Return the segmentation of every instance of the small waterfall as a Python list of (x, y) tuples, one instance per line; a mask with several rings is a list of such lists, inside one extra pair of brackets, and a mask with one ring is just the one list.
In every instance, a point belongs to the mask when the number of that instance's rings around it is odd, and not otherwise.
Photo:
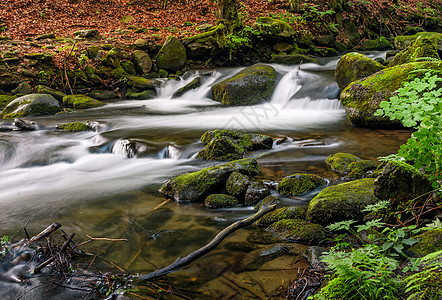
[(293, 69), (284, 75), (276, 87), (271, 100), (271, 103), (283, 106), (303, 87), (299, 82), (298, 74), (300, 69)]

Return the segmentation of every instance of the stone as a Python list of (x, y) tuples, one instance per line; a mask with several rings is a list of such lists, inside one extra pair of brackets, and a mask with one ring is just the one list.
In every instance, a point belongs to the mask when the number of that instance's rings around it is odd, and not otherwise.
[(18, 87), (13, 90), (12, 89), (12, 94), (17, 95), (23, 95), (32, 93), (32, 88), (30, 84), (26, 81), (19, 83)]
[(442, 229), (432, 229), (434, 230), (427, 231), (413, 238), (420, 240), (408, 250), (418, 255), (416, 256), (422, 257), (434, 252), (442, 250)]
[(133, 90), (130, 89), (126, 91), (125, 98), (127, 99), (144, 100), (148, 100), (156, 98), (157, 94), (155, 90), (146, 90), (141, 92), (137, 92)]
[[(419, 60), (421, 58), (427, 59), (428, 58), (440, 59), (438, 51), (438, 43), (434, 39), (428, 38), (424, 36), (419, 36), (409, 47), (403, 50), (396, 54), (393, 60), (389, 66), (394, 66)], [(439, 48), (442, 54), (442, 44)], [(442, 43), (442, 33), (441, 35), (441, 45)]]
[(257, 210), (261, 209), (264, 205), (265, 206), (276, 204), (278, 203), (278, 199), (276, 197), (269, 195), (271, 196), (268, 196), (263, 199), (255, 205), (254, 209)]
[(162, 47), (155, 58), (157, 64), (160, 69), (165, 69), (169, 71), (175, 72), (181, 68), (185, 64), (187, 59), (186, 56), (186, 50), (182, 43), (175, 37), (169, 36), (166, 40)]
[(66, 123), (59, 125), (56, 126), (56, 128), (63, 131), (76, 132), (86, 131), (89, 130), (87, 124), (80, 122), (72, 122), (70, 123)]
[(244, 69), (233, 76), (218, 83), (212, 86), (213, 97), (215, 101), (230, 105), (254, 105), (269, 101), (275, 88), (278, 76), (275, 69), (268, 65), (258, 64)]
[(210, 40), (198, 40), (194, 42), (190, 43), (186, 46), (187, 50), (187, 55), (191, 58), (197, 58), (216, 55), (220, 53), (220, 49), (216, 43), (216, 42), (209, 39)]
[(16, 118), (15, 120), (14, 118), (13, 126), (16, 126), (19, 130), (26, 131), (32, 131), (37, 130), (37, 127), (35, 122), (25, 120)]
[(100, 58), (100, 51), (98, 46), (90, 46), (86, 48), (87, 54), (87, 55), (90, 59), (97, 60)]
[(310, 201), (307, 212), (307, 220), (311, 222), (320, 224), (325, 226), (335, 222), (346, 220), (362, 220), (365, 214), (362, 210), (369, 204), (373, 204), (379, 201), (375, 196), (373, 191), (374, 187), (374, 178), (366, 178), (328, 187), (321, 191), (315, 198)]
[(330, 155), (325, 161), (327, 165), (331, 168), (331, 170), (340, 174), (346, 175), (350, 172), (349, 168), (350, 164), (354, 162), (361, 161), (361, 158), (358, 157), (354, 155), (347, 153), (337, 153)]
[(250, 206), (257, 204), (259, 201), (270, 195), (270, 190), (265, 186), (263, 182), (252, 182), (248, 187), (246, 191), (245, 198), (245, 205)]
[(221, 137), (229, 138), (245, 150), (254, 150), (271, 149), (273, 144), (273, 140), (270, 136), (262, 134), (252, 133), (244, 133), (232, 130), (218, 129), (206, 131), (201, 137), (201, 141), (207, 144), (216, 139), (223, 138)]
[(201, 159), (210, 160), (215, 160), (228, 161), (235, 160), (243, 158), (245, 153), (244, 148), (240, 146), (227, 137), (223, 137), (216, 139), (212, 140), (198, 153), (197, 158)]
[(258, 227), (267, 227), (276, 222), (286, 219), (295, 219), (304, 220), (305, 218), (305, 209), (302, 208), (297, 206), (289, 206), (291, 207), (286, 207), (280, 208), (263, 216), (262, 218), (255, 222)]
[(202, 170), (174, 177), (164, 183), (160, 190), (166, 197), (171, 198), (179, 202), (184, 202), (188, 201), (195, 202), (200, 202), (204, 201), (205, 197), (218, 191), (224, 189), (227, 180), (234, 171), (251, 176), (255, 175), (260, 172), (259, 165), (255, 159), (248, 158), (234, 161), (212, 167), (202, 169)]
[(274, 44), (272, 48), (276, 51), (279, 52), (290, 52), (294, 49), (293, 45), (290, 44), (286, 42), (281, 42)]
[(96, 29), (84, 29), (86, 30), (81, 30), (74, 32), (74, 35), (79, 37), (82, 38), (93, 38), (98, 36), (99, 35), (99, 31)]
[(17, 98), (17, 96), (13, 95), (0, 95), (0, 111), (4, 109), (9, 103)]
[(278, 238), (288, 242), (299, 242), (303, 243), (316, 244), (325, 239), (325, 230), (323, 226), (316, 224), (311, 223), (304, 220), (294, 219), (283, 219), (272, 224), (265, 230), (271, 233)]
[(334, 36), (330, 35), (324, 35), (320, 36), (317, 36), (313, 38), (313, 42), (317, 45), (324, 47), (332, 47), (335, 40)]
[(136, 69), (134, 65), (131, 61), (125, 61), (121, 63), (121, 65), (123, 69), (126, 73), (131, 75), (135, 75), (137, 74)]
[(375, 115), (376, 111), (380, 108), (379, 104), (383, 101), (388, 101), (395, 93), (398, 88), (402, 87), (405, 82), (411, 81), (415, 78), (423, 75), (425, 69), (431, 69), (438, 71), (442, 71), (442, 62), (438, 61), (432, 62), (415, 62), (399, 65), (385, 69), (363, 79), (357, 80), (353, 82), (342, 91), (340, 97), (341, 102), (345, 109), (349, 121), (355, 126), (373, 128), (403, 128), (402, 124), (397, 120), (391, 120), (387, 117), (382, 117)]
[(26, 55), (25, 53), (25, 58), (32, 60), (35, 60), (41, 62), (48, 62), (52, 61), (52, 55), (49, 53), (27, 53)]
[(148, 79), (143, 77), (133, 76), (126, 76), (126, 85), (131, 88), (136, 92), (140, 92), (151, 89), (154, 90), (157, 88), (161, 87), (161, 81), (153, 79)]
[(143, 39), (137, 39), (134, 43), (135, 46), (139, 48), (145, 48), (147, 45), (147, 41)]
[(250, 183), (249, 178), (247, 175), (242, 174), (238, 172), (233, 172), (229, 177), (226, 183), (226, 192), (231, 195), (233, 196), (240, 197), (245, 195), (247, 188), (248, 187)]
[(182, 87), (177, 90), (172, 96), (172, 98), (176, 98), (180, 97), (186, 93), (192, 90), (194, 90), (200, 87), (201, 85), (201, 77), (197, 77), (189, 83)]
[(402, 202), (414, 199), (422, 198), (421, 200), (428, 197), (428, 193), (432, 191), (433, 189), (430, 181), (415, 168), (407, 163), (399, 161), (391, 161), (386, 164), (377, 178), (374, 183), (374, 195), (381, 200), (389, 200), (397, 205)]
[(47, 94), (51, 95), (59, 101), (62, 101), (63, 97), (67, 95), (61, 92), (43, 85), (38, 85), (35, 87), (35, 91), (40, 94)]
[(326, 264), (322, 261), (321, 257), (324, 253), (329, 251), (327, 248), (318, 246), (309, 246), (305, 251), (304, 255), (312, 268), (322, 268), (326, 266)]
[(146, 52), (140, 50), (136, 50), (132, 52), (132, 60), (137, 71), (138, 71), (142, 74), (144, 74), (149, 73), (152, 68), (152, 62), (149, 56)]
[(52, 115), (57, 113), (61, 111), (61, 107), (59, 103), (53, 96), (44, 94), (30, 94), (17, 98), (9, 103), (3, 110), (0, 115), (1, 118), (6, 119), (16, 118), (20, 118), (31, 115)]
[(349, 172), (347, 177), (351, 179), (361, 179), (367, 176), (367, 172), (373, 170), (377, 168), (376, 164), (370, 160), (359, 160), (361, 161), (356, 161), (349, 164), (348, 166), (348, 170)]
[(344, 34), (350, 42), (351, 44), (356, 45), (360, 42), (361, 38), (358, 28), (354, 22), (349, 21), (344, 23)]
[(323, 186), (327, 184), (326, 180), (319, 176), (311, 174), (303, 174), (297, 173), (283, 178), (278, 184), (277, 189), (278, 193), (285, 196), (295, 196), (304, 194), (317, 188)]
[(292, 55), (277, 55), (273, 56), (270, 60), (270, 63), (273, 63), (287, 65), (294, 65), (302, 63), (310, 63), (319, 64), (319, 62), (316, 58), (305, 55), (299, 54), (294, 54)]
[(411, 46), (418, 38), (422, 38), (429, 39), (434, 42), (437, 46), (438, 51), (442, 51), (442, 33), (432, 32), (420, 32), (413, 35), (400, 36), (396, 36), (394, 42), (395, 48), (401, 50), (403, 50)]
[(117, 94), (113, 91), (107, 90), (95, 89), (87, 95), (95, 99), (102, 100), (109, 100), (113, 99), (118, 98)]
[(40, 35), (39, 35), (34, 39), (36, 40), (51, 39), (55, 39), (56, 37), (54, 33), (48, 33)]
[(382, 36), (378, 38), (373, 40), (365, 40), (362, 44), (362, 49), (366, 51), (375, 51), (373, 50), (382, 51), (394, 48), (393, 47), (391, 44), (385, 37)]
[(361, 79), (371, 75), (385, 68), (383, 65), (373, 60), (362, 54), (353, 52), (344, 55), (338, 61), (334, 76), (337, 83), (340, 89), (341, 90), (345, 89), (350, 83), (358, 79)]
[(93, 108), (98, 107), (104, 105), (104, 103), (100, 101), (87, 96), (76, 94), (78, 95), (68, 95), (64, 97), (62, 101), (64, 106), (76, 109), (82, 109)]
[(275, 19), (268, 17), (258, 17), (256, 21), (253, 25), (253, 28), (259, 30), (261, 34), (269, 37), (284, 38), (289, 39), (295, 37), (295, 32), (291, 26), (288, 23), (281, 20)]
[(230, 195), (222, 194), (213, 194), (211, 195), (210, 195), (206, 198), (204, 203), (206, 207), (211, 208), (220, 208), (236, 206), (238, 203), (238, 199)]
[(263, 249), (259, 249), (252, 251), (245, 256), (241, 261), (240, 266), (241, 264), (241, 269), (247, 271), (251, 271), (259, 269), (263, 264), (283, 255), (290, 253), (290, 246), (281, 244), (275, 244), (277, 245), (268, 246)]

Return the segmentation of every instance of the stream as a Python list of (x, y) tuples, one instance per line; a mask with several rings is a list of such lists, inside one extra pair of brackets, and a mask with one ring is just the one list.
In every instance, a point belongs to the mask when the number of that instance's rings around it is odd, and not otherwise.
[[(224, 106), (209, 99), (211, 86), (237, 72), (240, 68), (189, 71), (179, 80), (164, 80), (156, 98), (151, 100), (123, 100), (107, 102), (105, 106), (53, 116), (40, 116), (31, 118), (39, 125), (39, 130), (30, 132), (0, 132), (0, 226), (3, 235), (12, 235), (26, 224), (29, 234), (36, 234), (53, 222), (60, 222), (66, 232), (76, 232), (76, 240), (87, 240), (86, 234), (93, 237), (124, 238), (130, 242), (96, 242), (88, 244), (87, 250), (131, 273), (147, 273), (158, 267), (168, 265), (180, 256), (184, 256), (207, 243), (220, 231), (232, 223), (254, 213), (253, 207), (241, 207), (222, 209), (209, 209), (197, 204), (166, 202), (158, 190), (166, 179), (185, 172), (194, 171), (218, 163), (196, 160), (196, 153), (204, 147), (198, 138), (208, 129), (230, 129), (267, 134), (275, 138), (288, 136), (287, 141), (268, 150), (249, 152), (247, 156), (257, 158), (262, 170), (259, 179), (275, 183), (288, 175), (299, 172), (315, 173), (329, 179), (331, 184), (338, 184), (343, 180), (328, 170), (324, 161), (331, 153), (348, 152), (377, 162), (377, 157), (393, 153), (411, 136), (407, 130), (380, 130), (356, 128), (349, 124), (338, 98), (339, 90), (332, 76), (339, 57), (323, 59), (320, 64), (305, 63), (299, 66), (272, 65), (281, 77), (270, 102), (255, 106), (235, 107)], [(244, 270), (242, 261), (249, 251), (243, 247), (259, 243), (257, 236), (263, 236), (252, 225), (231, 235), (216, 249), (183, 270), (174, 274), (180, 283), (187, 284), (200, 292), (200, 298), (224, 299), (235, 293), (235, 286), (248, 285), (237, 297), (251, 289), (267, 297), (279, 287), (296, 278), (298, 269), (307, 266), (306, 261), (299, 254), (308, 246), (299, 244), (293, 246), (292, 252), (265, 263), (256, 270)], [(78, 299), (74, 292), (60, 289), (39, 289), (24, 295), (19, 299)], [(28, 285), (2, 281), (0, 275), (0, 299), (14, 299), (32, 288)], [(91, 120), (95, 130), (77, 133), (56, 131), (55, 126), (61, 123)], [(293, 205), (307, 206), (314, 193), (298, 198), (282, 197), (273, 192), (279, 199), (278, 207)], [(173, 99), (171, 94), (197, 77), (201, 77), (202, 87)], [(12, 125), (12, 120), (0, 120), (0, 127)], [(370, 57), (385, 57), (385, 53), (370, 53)], [(0, 266), (0, 273), (9, 271)]]

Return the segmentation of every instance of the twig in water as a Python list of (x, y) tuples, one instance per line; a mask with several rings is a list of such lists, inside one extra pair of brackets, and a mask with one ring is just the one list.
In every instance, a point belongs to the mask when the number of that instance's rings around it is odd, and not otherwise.
[(128, 242), (128, 240), (126, 239), (121, 239), (103, 238), (95, 238), (88, 235), (85, 235), (90, 239), (88, 240), (83, 242), (77, 245), (77, 247), (79, 247), (85, 244), (89, 243), (93, 241), (113, 241), (111, 242), (119, 241), (123, 241)]

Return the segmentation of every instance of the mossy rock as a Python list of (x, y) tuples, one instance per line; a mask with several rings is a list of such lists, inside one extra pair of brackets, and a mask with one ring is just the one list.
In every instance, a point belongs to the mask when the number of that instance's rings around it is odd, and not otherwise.
[(263, 199), (255, 205), (254, 209), (257, 210), (261, 209), (264, 205), (265, 206), (276, 204), (278, 203), (278, 199), (276, 197), (269, 195), (271, 196), (268, 196)]
[(401, 50), (403, 50), (411, 46), (418, 38), (422, 38), (429, 39), (436, 43), (439, 51), (442, 51), (442, 33), (432, 32), (419, 32), (413, 35), (401, 36), (396, 36), (394, 42), (395, 48)]
[(244, 196), (246, 192), (247, 188), (250, 183), (249, 178), (247, 175), (242, 174), (238, 172), (233, 172), (229, 177), (226, 183), (226, 192), (231, 195), (234, 196)]
[(0, 111), (4, 109), (9, 103), (17, 98), (17, 96), (13, 95), (0, 95)]
[(249, 206), (257, 204), (259, 201), (270, 195), (270, 190), (265, 186), (263, 182), (252, 182), (247, 188), (245, 196), (245, 205)]
[(288, 23), (281, 20), (275, 19), (268, 17), (259, 17), (253, 25), (253, 28), (259, 30), (260, 34), (270, 37), (281, 38), (285, 38), (289, 39), (294, 37), (296, 33), (292, 27)]
[(38, 93), (43, 94), (47, 94), (51, 95), (56, 99), (59, 101), (62, 101), (64, 96), (66, 96), (66, 94), (60, 91), (58, 91), (56, 90), (43, 85), (38, 85), (35, 87), (35, 91)]
[(133, 76), (127, 76), (126, 78), (126, 82), (127, 86), (133, 89), (134, 91), (139, 92), (144, 91), (150, 89), (154, 90), (157, 88), (161, 87), (161, 82), (157, 80), (153, 79), (148, 79), (143, 77)]
[(243, 159), (230, 162), (212, 167), (202, 169), (202, 170), (174, 177), (164, 183), (160, 190), (165, 196), (173, 199), (179, 202), (192, 201), (204, 201), (205, 197), (218, 191), (224, 189), (227, 180), (234, 171), (251, 176), (256, 175), (261, 172), (257, 160), (248, 158), (250, 159)]
[(90, 46), (86, 48), (87, 54), (87, 56), (92, 59), (95, 60), (99, 59), (100, 55), (99, 50), (100, 50), (98, 46)]
[(112, 48), (109, 52), (105, 54), (103, 58), (101, 60), (103, 65), (116, 69), (121, 67), (120, 61), (119, 58), (119, 53), (118, 49), (114, 48)]
[(152, 62), (149, 56), (146, 52), (140, 50), (136, 50), (132, 52), (132, 60), (135, 67), (141, 74), (145, 74), (149, 73), (152, 68)]
[(180, 97), (186, 93), (192, 90), (194, 90), (200, 87), (201, 85), (201, 77), (197, 77), (189, 83), (182, 87), (177, 90), (172, 96), (172, 98), (176, 98)]
[(373, 50), (381, 51), (391, 49), (393, 48), (392, 44), (384, 37), (382, 36), (378, 38), (373, 40), (367, 40), (362, 43), (362, 49), (366, 51), (375, 51)]
[(293, 174), (284, 178), (278, 183), (277, 190), (279, 194), (286, 196), (292, 196), (301, 195), (313, 190), (319, 187), (327, 184), (326, 180), (316, 175), (310, 174)]
[(116, 93), (113, 91), (107, 90), (97, 89), (87, 94), (91, 97), (98, 100), (109, 100), (114, 99), (118, 97)]
[(356, 161), (351, 163), (348, 167), (349, 172), (348, 174), (348, 178), (355, 179), (360, 179), (366, 177), (368, 171), (373, 170), (377, 168), (376, 164), (370, 160), (359, 160), (361, 161)]
[(402, 202), (419, 198), (425, 199), (428, 197), (428, 193), (433, 190), (431, 182), (414, 167), (404, 162), (398, 161), (391, 161), (385, 165), (382, 171), (376, 179), (374, 185), (374, 193), (376, 197), (382, 200), (389, 200), (397, 205)]
[(74, 32), (74, 35), (83, 38), (93, 38), (99, 36), (99, 31), (96, 29), (84, 29), (86, 30), (81, 30)]
[(147, 90), (140, 92), (135, 92), (134, 90), (130, 89), (126, 91), (125, 98), (128, 99), (143, 100), (147, 100), (154, 99), (157, 95), (157, 94), (155, 90)]
[(277, 74), (275, 69), (269, 65), (258, 64), (253, 66), (246, 68), (227, 79), (212, 86), (213, 97), (215, 101), (230, 105), (253, 105), (262, 103), (270, 100), (276, 85), (277, 79)]
[(204, 203), (206, 207), (211, 208), (218, 208), (231, 207), (236, 206), (238, 203), (238, 199), (230, 195), (222, 194), (213, 194), (211, 195), (210, 195), (206, 198)]
[(25, 54), (25, 58), (32, 60), (38, 61), (41, 62), (48, 62), (52, 61), (52, 55), (49, 53), (27, 53), (29, 54)]
[(197, 158), (201, 159), (210, 160), (215, 160), (228, 161), (235, 160), (243, 158), (245, 153), (244, 148), (240, 146), (234, 142), (230, 139), (225, 137), (220, 137), (222, 138), (215, 139), (211, 141), (198, 153)]
[(425, 256), (431, 253), (442, 250), (442, 229), (435, 229), (423, 233), (413, 238), (419, 239), (418, 243), (412, 246), (409, 250), (421, 257)]
[(346, 153), (337, 153), (330, 155), (325, 161), (327, 165), (331, 168), (331, 170), (340, 174), (347, 174), (350, 172), (349, 168), (350, 164), (354, 162), (361, 161), (361, 158), (358, 157), (352, 154)]
[[(432, 39), (419, 36), (409, 47), (403, 50), (396, 54), (393, 60), (389, 66), (394, 66), (402, 64), (416, 61), (420, 59), (428, 59), (426, 58), (440, 59), (438, 52), (438, 44)], [(442, 54), (442, 48), (441, 51)]]
[(175, 37), (169, 36), (166, 40), (162, 47), (155, 58), (157, 64), (160, 69), (165, 69), (170, 71), (175, 72), (181, 68), (185, 64), (187, 59), (186, 56), (186, 50), (182, 43)]
[(85, 109), (98, 107), (104, 105), (104, 103), (100, 101), (87, 96), (81, 95), (68, 95), (64, 97), (63, 98), (63, 106), (68, 107), (76, 109)]
[(125, 61), (121, 63), (121, 65), (124, 71), (128, 74), (132, 75), (136, 75), (136, 69), (134, 64), (130, 61)]
[(201, 137), (201, 141), (207, 144), (216, 139), (223, 138), (223, 137), (231, 139), (233, 141), (245, 150), (254, 150), (271, 149), (273, 145), (273, 139), (269, 136), (263, 134), (251, 133), (244, 133), (236, 131), (231, 130), (219, 129), (214, 130), (209, 130), (204, 133)]
[(305, 218), (305, 211), (303, 208), (296, 206), (289, 206), (291, 207), (286, 207), (280, 208), (263, 216), (263, 217), (256, 222), (256, 225), (260, 227), (267, 227), (276, 222), (285, 219), (295, 219), (304, 220)]
[(383, 101), (388, 101), (395, 93), (398, 88), (402, 87), (404, 83), (414, 80), (414, 78), (423, 76), (425, 72), (437, 72), (442, 73), (442, 62), (414, 62), (396, 66), (382, 70), (366, 78), (354, 81), (346, 88), (342, 92), (340, 96), (341, 102), (345, 109), (349, 121), (356, 126), (374, 128), (401, 128), (402, 124), (397, 120), (392, 121), (387, 117), (375, 116), (376, 111), (380, 108), (379, 104)]
[(345, 89), (350, 83), (358, 79), (364, 78), (373, 74), (385, 68), (383, 65), (375, 61), (360, 53), (353, 52), (344, 55), (338, 61), (334, 76), (336, 81), (338, 85), (341, 90)]
[(312, 244), (316, 244), (325, 239), (325, 230), (323, 226), (316, 224), (311, 223), (303, 220), (295, 219), (284, 219), (271, 224), (266, 230), (274, 234), (279, 238), (289, 242), (300, 242)]
[(61, 110), (61, 107), (59, 103), (55, 98), (50, 95), (42, 94), (30, 94), (17, 98), (9, 103), (3, 110), (0, 115), (1, 118), (5, 119), (20, 118), (31, 115), (51, 115), (55, 114)]
[(306, 55), (298, 54), (288, 55), (284, 55), (280, 54), (282, 55), (277, 55), (273, 56), (270, 60), (270, 63), (273, 63), (287, 65), (293, 65), (303, 63), (310, 63), (319, 64), (319, 60), (313, 57), (311, 57)]
[(365, 214), (362, 210), (369, 204), (373, 204), (379, 201), (375, 196), (373, 192), (374, 182), (374, 178), (366, 178), (328, 187), (321, 191), (309, 204), (307, 212), (307, 220), (324, 226), (338, 221), (354, 219), (355, 220), (362, 220)]
[(22, 82), (15, 88), (15, 89), (10, 92), (15, 95), (24, 95), (32, 93), (32, 88), (30, 84), (26, 81)]
[(87, 125), (85, 123), (79, 122), (71, 122), (73, 123), (68, 123), (62, 124), (57, 126), (57, 129), (59, 129), (63, 131), (76, 132), (86, 131), (89, 129)]

